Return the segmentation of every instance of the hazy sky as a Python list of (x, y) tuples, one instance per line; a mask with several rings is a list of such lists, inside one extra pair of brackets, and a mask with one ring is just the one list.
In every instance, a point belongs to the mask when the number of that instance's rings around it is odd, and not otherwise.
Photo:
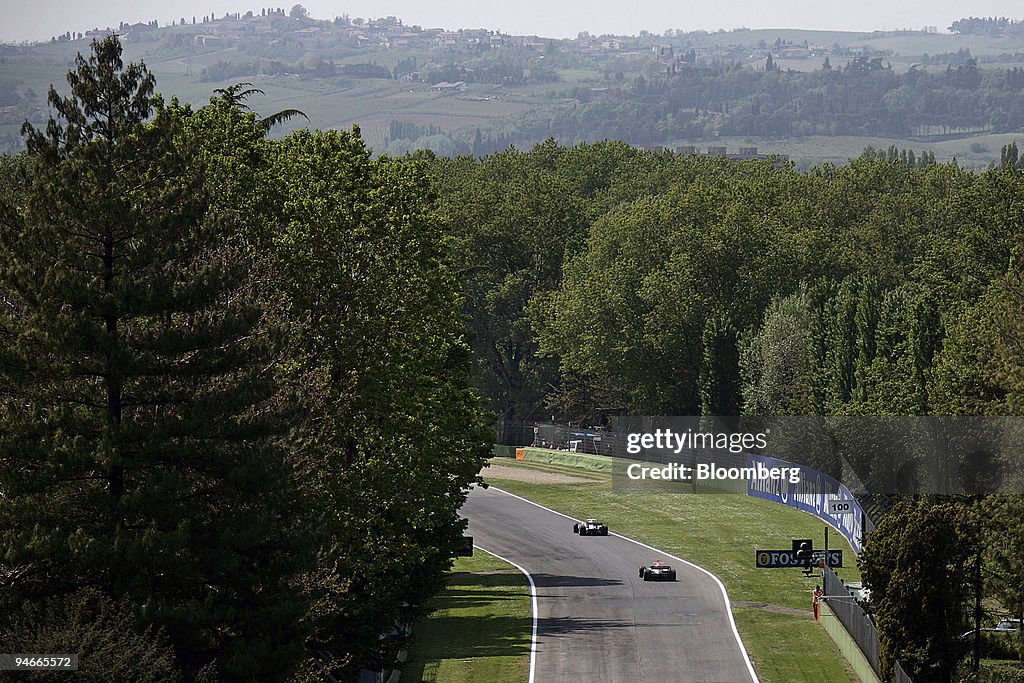
[[(842, 2), (815, 0), (708, 0), (702, 3), (691, 0), (450, 0), (434, 2), (419, 0), (302, 0), (313, 18), (328, 19), (346, 13), (353, 17), (372, 18), (395, 15), (409, 25), (451, 28), (484, 27), (514, 34), (535, 34), (551, 37), (575, 37), (577, 32), (635, 34), (642, 30), (660, 33), (667, 29), (795, 28), (858, 30), (936, 27), (942, 32), (955, 19), (968, 16), (1003, 16), (1024, 20), (1024, 4), (1019, 0), (849, 0)], [(133, 22), (157, 20), (162, 23), (214, 13), (257, 11), (263, 6), (281, 6), (288, 10), (296, 1), (283, 4), (254, 0), (252, 4), (230, 0), (32, 0), (0, 0), (0, 41), (45, 40), (56, 34), (117, 25), (121, 21)]]

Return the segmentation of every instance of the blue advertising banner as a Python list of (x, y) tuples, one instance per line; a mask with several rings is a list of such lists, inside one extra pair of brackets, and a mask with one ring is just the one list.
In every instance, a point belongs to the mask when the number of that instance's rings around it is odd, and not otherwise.
[[(763, 467), (767, 468), (800, 467), (801, 473), (798, 483), (786, 478), (748, 478), (747, 487), (748, 495), (783, 504), (814, 515), (836, 528), (850, 543), (855, 553), (860, 554), (862, 550), (862, 529), (863, 511), (846, 486), (830, 476), (808, 467), (795, 465), (789, 462), (761, 455), (747, 454), (748, 466), (754, 468)], [(830, 512), (830, 502), (842, 500), (844, 512), (837, 514)]]

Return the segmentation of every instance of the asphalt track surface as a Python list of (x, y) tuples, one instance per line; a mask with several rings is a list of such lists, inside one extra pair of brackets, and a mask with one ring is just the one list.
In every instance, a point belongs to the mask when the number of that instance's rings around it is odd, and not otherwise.
[[(610, 531), (608, 537), (581, 537), (573, 533), (573, 519), (492, 487), (472, 490), (461, 513), (470, 520), (469, 531), (478, 546), (516, 564), (531, 576), (535, 587), (535, 667), (531, 679), (537, 683), (584, 682), (682, 682), (746, 683), (757, 680), (737, 635), (723, 587), (710, 573)], [(639, 566), (661, 559), (677, 569), (677, 582), (646, 582), (638, 577)]]

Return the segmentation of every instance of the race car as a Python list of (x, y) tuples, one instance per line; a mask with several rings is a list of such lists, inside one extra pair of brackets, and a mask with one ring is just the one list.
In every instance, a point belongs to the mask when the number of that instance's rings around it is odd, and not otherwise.
[(584, 522), (574, 523), (573, 532), (582, 536), (595, 535), (608, 536), (608, 526), (595, 519), (586, 519)]
[(660, 561), (657, 561), (648, 566), (641, 566), (639, 569), (639, 577), (646, 581), (676, 581), (676, 571), (670, 566)]

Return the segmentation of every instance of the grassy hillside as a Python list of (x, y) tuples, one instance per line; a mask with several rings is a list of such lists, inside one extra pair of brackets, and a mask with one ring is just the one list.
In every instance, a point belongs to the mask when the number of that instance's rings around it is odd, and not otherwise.
[[(528, 116), (543, 123), (586, 103), (572, 92), (628, 86), (638, 77), (655, 78), (659, 67), (652, 48), (670, 45), (677, 55), (697, 49), (700, 58), (763, 68), (766, 53), (774, 52), (777, 65), (784, 70), (814, 71), (828, 56), (834, 69), (842, 69), (857, 49), (881, 56), (897, 73), (921, 62), (924, 55), (953, 54), (965, 48), (985, 66), (1009, 67), (1024, 65), (1024, 57), (1012, 62), (1013, 55), (1024, 55), (1024, 37), (935, 34), (900, 31), (866, 33), (769, 29), (620, 37), (614, 45), (606, 37), (574, 41), (534, 40), (481, 32), (430, 33), (398, 25), (352, 24), (258, 16), (165, 27), (143, 33), (124, 31), (125, 60), (143, 60), (157, 77), (158, 91), (198, 106), (206, 102), (217, 88), (248, 80), (267, 94), (248, 103), (261, 115), (292, 107), (307, 113), (311, 128), (347, 128), (358, 124), (374, 150), (396, 154), (425, 145), (441, 153), (466, 153), (478, 129), (489, 139), (486, 151), (512, 143), (522, 147), (544, 138), (544, 125), (516, 134), (516, 123)], [(20, 148), (19, 126), (27, 118), (38, 125), (46, 121), (45, 93), (52, 83), (63, 90), (65, 75), (77, 52), (88, 52), (89, 38), (23, 46), (0, 46), (0, 83), (15, 84), (14, 94), (0, 100), (0, 151), (13, 152)], [(843, 162), (869, 145), (922, 149), (921, 142), (854, 136), (839, 137), (718, 139), (708, 134), (696, 140), (674, 140), (672, 144), (755, 146), (786, 155), (805, 166), (827, 161)], [(968, 166), (983, 167), (998, 159), (1000, 147), (1014, 135), (1004, 134), (995, 139), (964, 137), (947, 143), (927, 145), (940, 161), (954, 157)], [(431, 84), (439, 80), (466, 80), (465, 92), (437, 93)], [(392, 140), (390, 128), (394, 122), (422, 128), (416, 137)], [(307, 122), (297, 118), (274, 132), (280, 136)], [(378, 78), (351, 73), (350, 68), (376, 69)], [(922, 68), (944, 71), (944, 64), (934, 63)], [(422, 81), (397, 80), (411, 72)], [(594, 139), (581, 130), (579, 139)]]

